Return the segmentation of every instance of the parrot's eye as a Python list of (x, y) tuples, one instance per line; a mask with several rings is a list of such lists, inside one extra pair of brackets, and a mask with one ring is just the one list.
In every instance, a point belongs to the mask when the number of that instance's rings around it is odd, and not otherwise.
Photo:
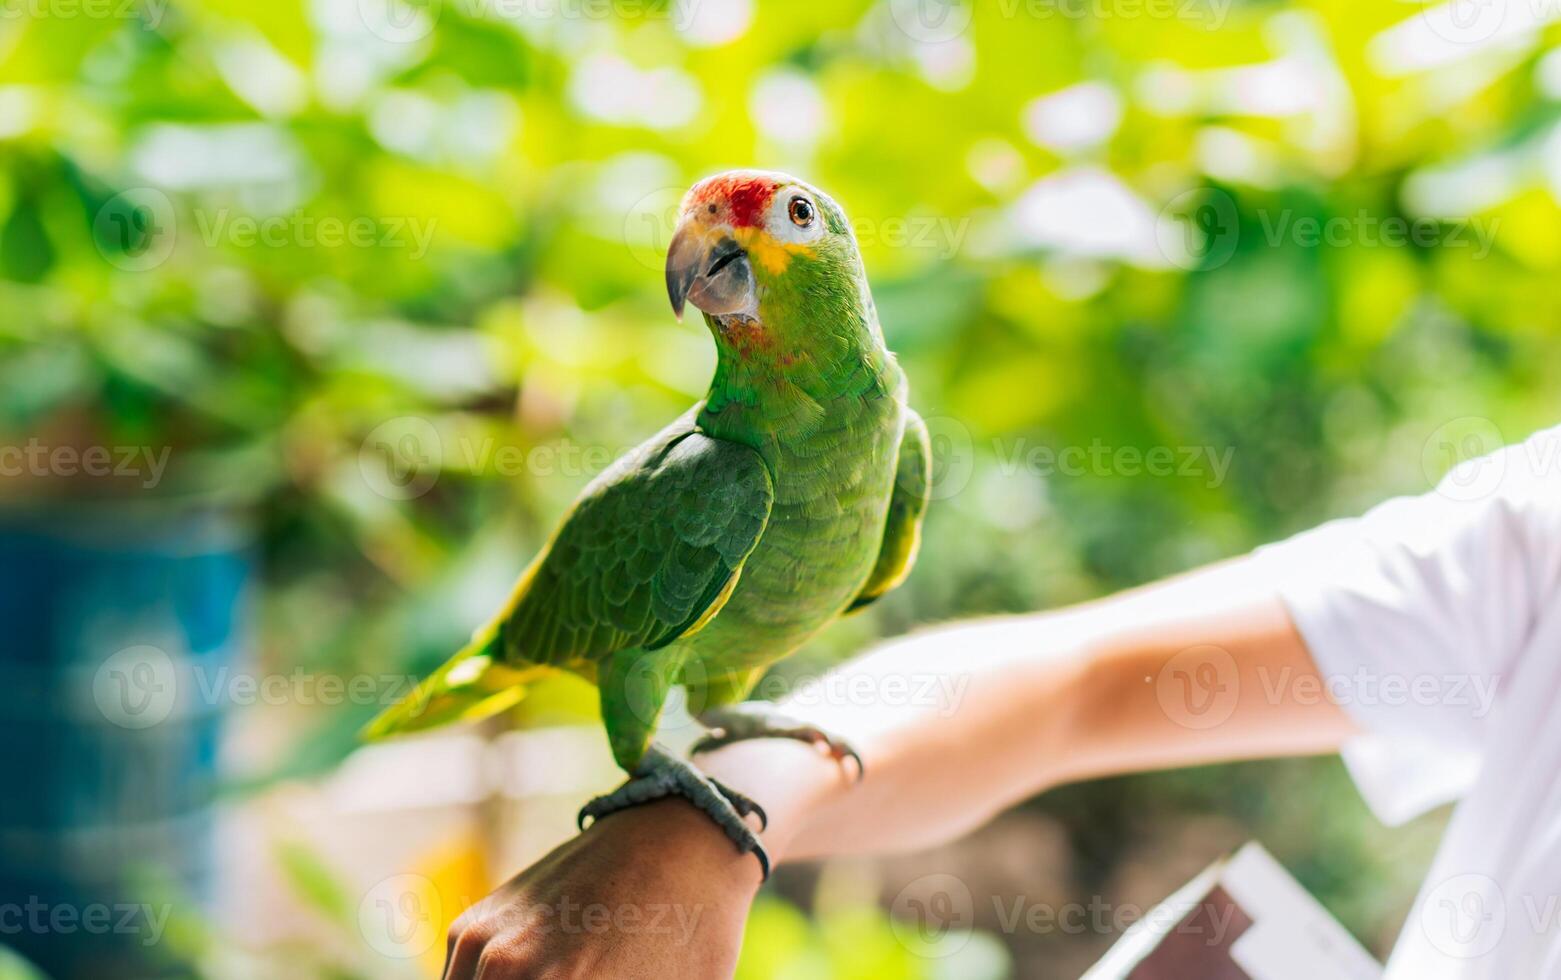
[(789, 215), (793, 223), (800, 227), (807, 227), (814, 221), (814, 208), (808, 200), (799, 196), (792, 198), (789, 204)]

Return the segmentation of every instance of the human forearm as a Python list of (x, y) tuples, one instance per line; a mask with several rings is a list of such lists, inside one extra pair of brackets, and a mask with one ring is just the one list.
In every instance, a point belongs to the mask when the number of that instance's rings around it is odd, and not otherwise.
[(752, 793), (772, 811), (766, 843), (782, 859), (923, 846), (953, 837), (1012, 803), (1058, 783), (1115, 773), (1231, 759), (1332, 751), (1350, 730), (1342, 712), (1324, 700), (1292, 697), (1315, 667), (1283, 608), (1248, 558), (1075, 609), (950, 625), (889, 642), (787, 700), (785, 711), (847, 738), (862, 754), (870, 776), (859, 785), (804, 747), (774, 742), (742, 743), (704, 757), (701, 764), (719, 778)]
[(765, 842), (777, 859), (812, 857), (835, 853), (905, 849), (952, 837), (1014, 800), (1058, 779), (1056, 746), (1066, 725), (1060, 716), (1013, 710), (1019, 705), (1067, 705), (1067, 692), (1076, 682), (1082, 661), (1060, 633), (1043, 651), (1034, 644), (1038, 626), (1051, 633), (1067, 615), (984, 620), (929, 630), (890, 641), (781, 702), (785, 713), (841, 736), (862, 755), (866, 777), (858, 782), (851, 764), (838, 765), (807, 746), (771, 740), (743, 742), (701, 757), (701, 766), (717, 778), (753, 793), (771, 811)]

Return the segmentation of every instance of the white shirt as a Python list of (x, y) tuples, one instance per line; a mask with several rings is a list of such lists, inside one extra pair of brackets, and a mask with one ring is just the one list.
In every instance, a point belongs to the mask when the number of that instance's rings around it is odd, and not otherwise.
[(1345, 747), (1345, 763), (1376, 815), (1396, 824), (1446, 800), (1459, 800), (1444, 839), (1388, 963), (1387, 980), (1522, 980), (1561, 977), (1561, 428), (1456, 467), (1431, 494), (1389, 501), (1357, 519), (1335, 522), (1262, 551), (1279, 571), (1280, 591), (1332, 694), (1368, 734)]

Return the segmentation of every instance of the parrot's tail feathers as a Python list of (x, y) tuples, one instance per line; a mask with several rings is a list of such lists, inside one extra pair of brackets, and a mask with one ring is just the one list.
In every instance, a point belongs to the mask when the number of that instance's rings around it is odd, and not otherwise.
[(379, 714), (359, 733), (364, 740), (372, 741), (456, 723), (480, 720), (511, 708), (526, 696), (528, 685), (553, 672), (552, 668), (537, 666), (516, 667), (500, 662), (501, 646), (496, 628), (488, 626), (478, 632), (471, 642), (436, 671), (419, 683), (411, 693)]

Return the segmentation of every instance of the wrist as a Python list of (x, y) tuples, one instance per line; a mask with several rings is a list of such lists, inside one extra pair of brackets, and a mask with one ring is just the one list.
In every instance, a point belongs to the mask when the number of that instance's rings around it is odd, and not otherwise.
[(774, 865), (783, 864), (795, 840), (803, 833), (815, 813), (838, 795), (852, 788), (858, 777), (853, 765), (843, 766), (812, 746), (785, 739), (756, 739), (730, 745), (699, 756), (695, 761), (706, 775), (746, 795), (764, 808), (767, 821), (760, 836)]
[(675, 855), (675, 875), (679, 880), (695, 881), (726, 894), (738, 892), (750, 899), (762, 882), (759, 862), (750, 855), (740, 853), (721, 829), (707, 816), (680, 797), (667, 797), (620, 811), (593, 823), (576, 839), (582, 846), (593, 847), (602, 841), (610, 841), (613, 847), (633, 857), (651, 855), (648, 868), (668, 870), (666, 856)]

